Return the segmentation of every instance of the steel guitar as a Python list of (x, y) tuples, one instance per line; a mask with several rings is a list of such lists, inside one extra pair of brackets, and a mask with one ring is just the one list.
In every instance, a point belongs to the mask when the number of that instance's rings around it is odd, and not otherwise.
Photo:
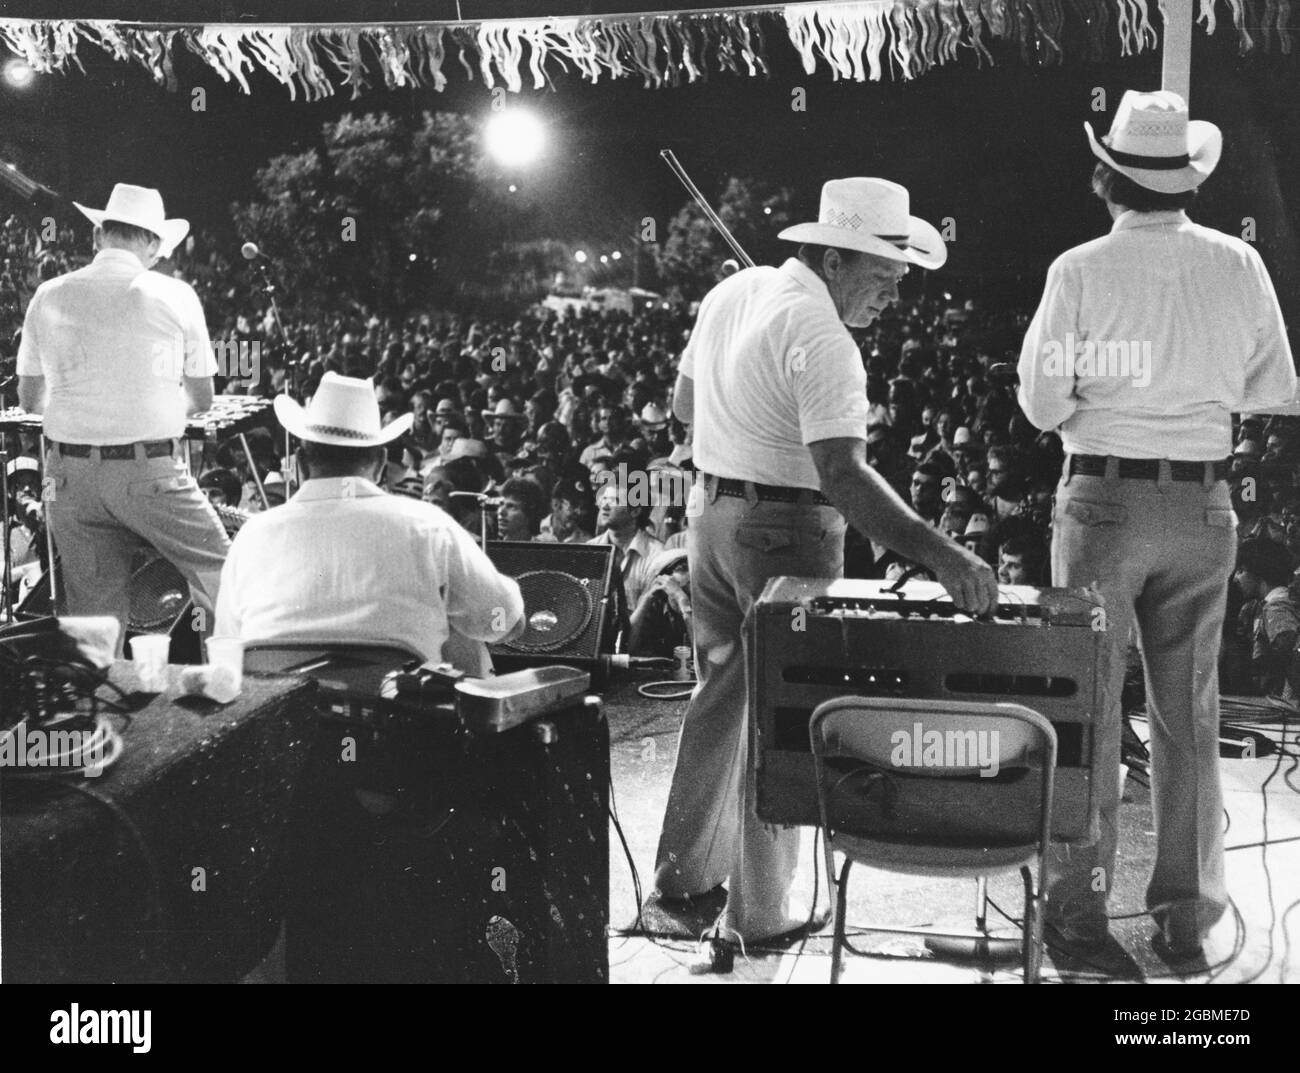
[[(1087, 591), (1002, 585), (997, 613), (989, 620), (974, 620), (956, 611), (940, 585), (913, 581), (896, 590), (889, 582), (853, 579), (832, 580), (779, 577), (769, 581), (747, 621), (757, 740), (757, 812), (768, 823), (814, 825), (819, 822), (808, 730), (811, 711), (824, 700), (847, 695), (1018, 702), (1036, 710), (1052, 722), (1059, 741), (1053, 819), (1053, 839), (1083, 843), (1095, 839), (1096, 809), (1092, 797), (1094, 723), (1099, 709), (1098, 652), (1104, 621), (1098, 599)], [(967, 787), (954, 782), (954, 793), (970, 793), (969, 807), (978, 807), (979, 778)]]

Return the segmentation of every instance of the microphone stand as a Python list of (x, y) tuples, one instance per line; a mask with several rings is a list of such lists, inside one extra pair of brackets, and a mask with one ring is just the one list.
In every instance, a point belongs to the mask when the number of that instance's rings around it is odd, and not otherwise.
[(3, 505), (3, 522), (0, 526), (3, 538), (3, 597), (0, 607), (3, 607), (4, 623), (9, 626), (13, 621), (14, 605), (12, 587), (12, 565), (11, 524), (7, 465), (9, 460), (7, 450), (0, 445), (0, 501)]
[[(289, 352), (289, 341), (283, 325), (275, 296), (276, 286), (270, 275), (265, 260), (260, 254), (251, 263), (262, 279), (262, 290), (269, 300), (269, 308), (285, 349), (286, 381), (286, 391), (292, 396), (298, 391), (299, 386), (296, 367)], [(284, 433), (285, 451), (284, 473), (286, 498), (294, 492), (291, 482), (291, 436), (287, 429)], [(261, 492), (261, 482), (257, 478), (255, 462), (249, 457), (249, 463), (253, 470), (254, 478)], [(264, 492), (261, 493), (265, 510), (267, 506)]]

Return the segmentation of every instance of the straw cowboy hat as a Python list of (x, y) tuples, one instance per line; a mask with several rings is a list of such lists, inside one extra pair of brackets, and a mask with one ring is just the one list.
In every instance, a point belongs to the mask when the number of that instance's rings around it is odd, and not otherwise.
[(487, 420), (507, 420), (528, 421), (527, 415), (519, 412), (511, 399), (503, 398), (498, 401), (493, 409), (486, 409), (481, 411), (482, 417)]
[(905, 187), (885, 179), (857, 177), (825, 182), (822, 191), (818, 222), (793, 225), (780, 232), (778, 238), (795, 242), (810, 243), (869, 253), (886, 259), (911, 263), (930, 269), (938, 268), (946, 262), (947, 251), (939, 232), (928, 223), (909, 214), (909, 194)]
[(308, 406), (304, 407), (287, 395), (279, 395), (274, 400), (274, 411), (282, 426), (291, 434), (302, 440), (326, 445), (363, 448), (384, 445), (397, 439), (411, 429), (414, 418), (412, 413), (405, 413), (383, 426), (374, 387), (370, 380), (342, 376), (327, 371)]
[(1187, 105), (1181, 96), (1171, 91), (1143, 92), (1128, 90), (1121, 100), (1109, 133), (1099, 143), (1090, 124), (1085, 122), (1084, 127), (1093, 153), (1098, 159), (1144, 188), (1160, 193), (1175, 194), (1192, 190), (1209, 177), (1219, 162), (1222, 146), (1222, 134), (1218, 127), (1207, 121), (1189, 121)]
[(647, 403), (642, 409), (639, 416), (639, 424), (648, 431), (655, 431), (665, 428), (669, 422), (668, 416), (663, 409), (653, 403)]
[(105, 209), (93, 209), (75, 202), (74, 206), (95, 225), (100, 226), (106, 221), (113, 221), (135, 226), (156, 235), (160, 240), (159, 257), (167, 258), (189, 233), (190, 225), (186, 219), (166, 219), (161, 194), (155, 189), (119, 183), (114, 186)]

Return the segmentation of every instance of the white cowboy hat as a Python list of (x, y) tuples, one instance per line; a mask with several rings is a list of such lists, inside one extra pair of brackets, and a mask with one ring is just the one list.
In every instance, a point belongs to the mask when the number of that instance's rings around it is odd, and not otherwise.
[(384, 445), (398, 438), (411, 428), (414, 418), (413, 413), (402, 414), (384, 428), (373, 384), (370, 380), (347, 377), (326, 371), (315, 394), (306, 409), (286, 394), (274, 398), (274, 411), (282, 426), (291, 434), (302, 440), (329, 445), (362, 448)]
[(489, 421), (501, 419), (527, 421), (527, 416), (517, 410), (513, 401), (507, 397), (498, 400), (494, 408), (481, 410), (481, 415), (484, 419)]
[(1218, 163), (1222, 147), (1222, 134), (1218, 127), (1207, 121), (1189, 121), (1187, 105), (1181, 96), (1171, 91), (1141, 92), (1128, 90), (1121, 100), (1109, 133), (1099, 143), (1090, 123), (1084, 125), (1093, 155), (1140, 186), (1161, 193), (1176, 194), (1194, 189), (1209, 177)]
[(653, 403), (648, 403), (642, 408), (639, 418), (641, 426), (652, 431), (660, 430), (668, 425), (669, 419), (663, 409)]
[(186, 219), (166, 219), (161, 194), (155, 189), (119, 183), (114, 186), (105, 209), (93, 209), (74, 202), (75, 207), (95, 225), (100, 226), (106, 221), (114, 221), (138, 227), (155, 235), (160, 239), (159, 257), (167, 258), (189, 233), (190, 225)]
[(856, 177), (829, 181), (823, 184), (818, 222), (798, 224), (781, 231), (777, 237), (790, 241), (816, 244), (869, 253), (886, 259), (907, 262), (931, 269), (941, 267), (947, 259), (946, 247), (938, 231), (928, 223), (909, 214), (909, 194), (905, 187), (885, 179)]

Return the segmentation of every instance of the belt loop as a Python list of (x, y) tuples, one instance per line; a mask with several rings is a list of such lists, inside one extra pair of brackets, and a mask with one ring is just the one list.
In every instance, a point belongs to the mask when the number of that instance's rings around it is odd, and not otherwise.
[(703, 473), (701, 480), (703, 492), (706, 501), (711, 504), (715, 502), (718, 494), (719, 478), (711, 474)]
[(759, 501), (759, 496), (755, 483), (750, 481), (745, 481), (743, 484), (745, 495), (745, 500), (747, 504), (751, 509), (755, 507)]
[(1113, 481), (1119, 479), (1119, 457), (1112, 455), (1107, 455), (1105, 463), (1105, 472), (1104, 476), (1107, 481)]
[(1065, 458), (1062, 486), (1067, 488), (1071, 482), (1073, 475), (1073, 462), (1074, 456), (1068, 453)]
[(1156, 484), (1158, 490), (1162, 492), (1167, 491), (1169, 485), (1172, 481), (1172, 469), (1170, 460), (1162, 458), (1158, 460), (1158, 466)]
[(132, 445), (134, 460), (139, 463), (146, 463), (148, 459), (147, 449), (144, 442), (138, 441)]
[(1212, 489), (1216, 483), (1215, 476), (1215, 462), (1211, 461), (1204, 462), (1203, 481), (1203, 490), (1208, 491)]

